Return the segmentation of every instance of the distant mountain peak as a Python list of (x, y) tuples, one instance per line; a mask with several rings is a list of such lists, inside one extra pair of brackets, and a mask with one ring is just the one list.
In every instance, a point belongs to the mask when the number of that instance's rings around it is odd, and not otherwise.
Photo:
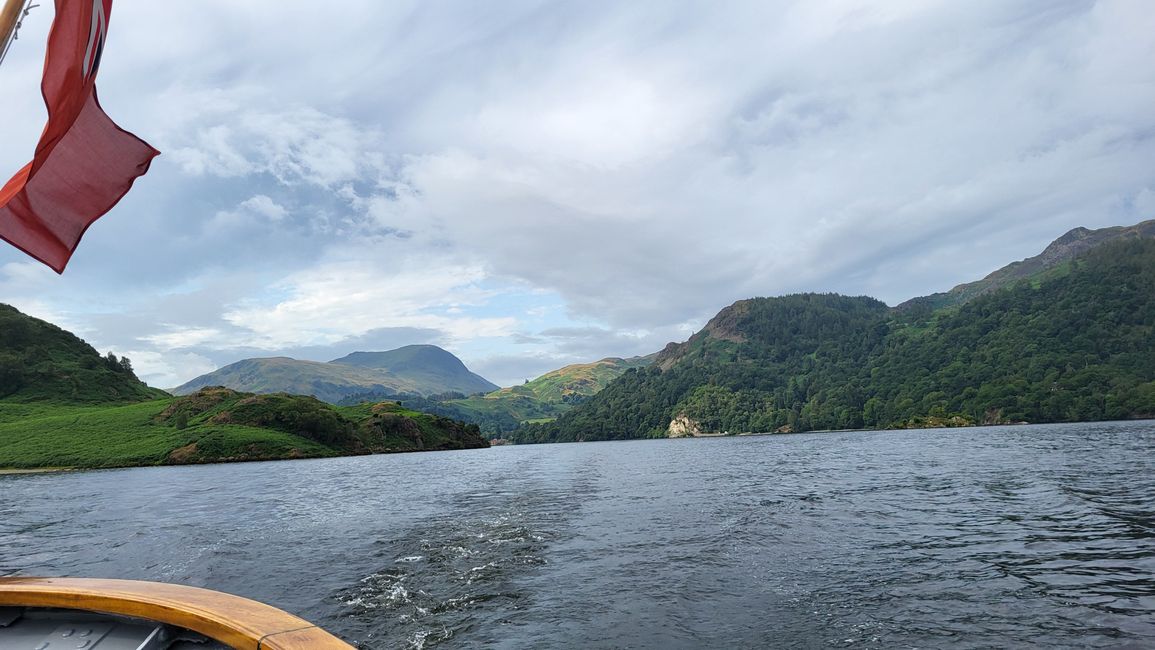
[(1085, 238), (1093, 232), (1095, 232), (1087, 228), (1080, 226), (1072, 229), (1054, 241), (1050, 246), (1063, 245)]
[(987, 275), (983, 279), (958, 285), (948, 291), (911, 299), (897, 306), (896, 310), (903, 311), (922, 305), (933, 309), (965, 303), (972, 299), (1060, 266), (1109, 241), (1133, 238), (1155, 238), (1155, 218), (1129, 226), (1119, 226), (1096, 229), (1081, 227), (1074, 228), (1052, 242), (1040, 254), (1007, 265)]
[(496, 385), (468, 370), (464, 363), (450, 352), (433, 345), (409, 345), (389, 351), (358, 351), (329, 362), (304, 361), (281, 357), (242, 360), (195, 379), (175, 389), (175, 394), (187, 394), (207, 385), (221, 385), (236, 390), (258, 393), (284, 392), (309, 395), (335, 403), (350, 395), (369, 392), (397, 395), (430, 395), (451, 392), (470, 394), (495, 390)]
[(370, 368), (391, 368), (425, 366), (434, 365), (457, 371), (467, 370), (465, 364), (453, 354), (435, 345), (427, 344), (414, 344), (387, 351), (358, 351), (328, 362)]

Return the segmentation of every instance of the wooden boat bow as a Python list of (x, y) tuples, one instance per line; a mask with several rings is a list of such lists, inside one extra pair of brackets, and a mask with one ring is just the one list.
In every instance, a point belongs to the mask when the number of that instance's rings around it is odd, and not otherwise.
[(268, 605), (250, 599), (200, 588), (161, 583), (111, 579), (0, 577), (0, 606), (36, 607), (81, 610), (145, 619), (192, 630), (239, 650), (352, 650), (351, 646), (308, 621)]

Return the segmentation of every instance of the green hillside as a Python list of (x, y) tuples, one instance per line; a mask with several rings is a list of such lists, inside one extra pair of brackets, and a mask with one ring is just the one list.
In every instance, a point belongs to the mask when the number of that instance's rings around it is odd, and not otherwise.
[(312, 457), (408, 451), (488, 447), (475, 426), (402, 408), (394, 403), (369, 404), (353, 408), (337, 408), (311, 397), (282, 394), (259, 395), (215, 387), (179, 399), (141, 383), (133, 373), (130, 360), (101, 355), (85, 342), (59, 327), (28, 316), (7, 305), (0, 305), (0, 468), (104, 467)]
[(867, 425), (903, 422), (922, 416), (957, 413), (974, 422), (1022, 421), (1037, 422), (1080, 421), (1155, 416), (1155, 283), (1155, 239), (1109, 242), (1072, 261), (1063, 273), (1038, 280), (1028, 279), (1010, 287), (975, 299), (955, 311), (943, 311), (926, 320), (896, 326), (886, 354), (876, 361), (870, 375), (873, 403), (867, 403)]
[(962, 304), (974, 298), (1014, 284), (1023, 279), (1040, 277), (1050, 271), (1062, 272), (1072, 260), (1107, 242), (1155, 237), (1155, 220), (1148, 220), (1132, 226), (1120, 226), (1092, 230), (1080, 227), (1071, 230), (1053, 242), (1040, 254), (1008, 265), (993, 272), (980, 280), (956, 286), (950, 291), (913, 299), (895, 308), (900, 311), (915, 309), (935, 309)]
[(293, 394), (310, 395), (331, 403), (338, 403), (353, 394), (373, 394), (377, 399), (402, 395), (430, 395), (456, 391), (465, 395), (494, 390), (496, 385), (469, 371), (457, 357), (439, 347), (428, 345), (413, 345), (386, 352), (358, 352), (327, 363), (297, 360), (285, 357), (245, 359), (196, 378), (173, 390), (173, 394), (186, 395), (208, 386), (224, 386), (245, 392), (268, 393), (284, 392)]
[[(629, 369), (645, 367), (651, 363), (655, 355), (627, 359), (609, 358), (586, 364), (573, 364), (547, 373), (522, 385), (499, 389), (484, 395), (445, 394), (428, 398), (403, 398), (402, 403), (409, 408), (450, 417), (479, 425), (484, 434), (495, 436), (514, 430), (523, 422), (550, 421), (592, 396)], [(381, 399), (384, 395), (377, 391), (349, 396), (340, 403), (350, 404)]]
[(811, 294), (742, 301), (724, 310), (688, 342), (666, 348), (650, 369), (631, 370), (580, 406), (551, 423), (524, 426), (511, 437), (519, 442), (615, 439), (716, 432), (783, 431), (869, 427), (934, 426), (1025, 421), (1050, 422), (1155, 416), (1155, 239), (1128, 237), (1110, 239), (1085, 253), (949, 308), (889, 310), (875, 299)]
[(470, 371), (460, 359), (443, 349), (432, 345), (409, 345), (393, 350), (382, 352), (356, 352), (330, 362), (331, 364), (349, 366), (387, 373), (405, 380), (414, 387), (408, 392), (426, 395), (448, 392), (460, 392), (466, 395), (491, 391), (499, 387)]
[(25, 315), (9, 305), (0, 304), (0, 400), (30, 402), (49, 400), (60, 403), (79, 404), (140, 401), (165, 396), (164, 392), (149, 387), (137, 379), (127, 358), (119, 359), (110, 353), (105, 357), (76, 336), (50, 323)]
[(89, 468), (299, 458), (410, 451), (483, 448), (489, 444), (480, 437), (477, 427), (401, 408), (393, 402), (346, 408), (334, 407), (311, 397), (280, 394), (258, 395), (219, 388), (208, 388), (186, 397), (163, 399), (128, 405), (86, 405), (64, 406), (57, 404), (0, 402), (0, 468), (73, 467)]
[(410, 390), (411, 386), (399, 380), (388, 381), (378, 373), (358, 368), (308, 361), (302, 361), (285, 357), (246, 359), (229, 365), (190, 381), (172, 390), (175, 395), (186, 395), (209, 386), (224, 386), (240, 391), (266, 394), (280, 392), (311, 395), (324, 401), (335, 402), (352, 390), (361, 391), (381, 391), (391, 395)]
[(487, 400), (501, 400), (523, 395), (548, 403), (580, 403), (584, 398), (594, 395), (627, 370), (647, 366), (652, 362), (655, 355), (644, 357), (634, 357), (629, 359), (607, 358), (591, 363), (569, 365), (542, 375), (522, 385), (500, 389), (483, 396)]

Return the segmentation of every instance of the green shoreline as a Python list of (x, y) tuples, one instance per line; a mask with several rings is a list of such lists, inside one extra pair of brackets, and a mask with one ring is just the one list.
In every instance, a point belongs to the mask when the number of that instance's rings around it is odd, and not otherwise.
[(475, 426), (405, 409), (391, 402), (337, 408), (308, 396), (251, 394), (213, 387), (185, 397), (126, 404), (78, 405), (61, 403), (0, 401), (0, 468), (6, 470), (93, 469), (310, 458), (489, 447)]

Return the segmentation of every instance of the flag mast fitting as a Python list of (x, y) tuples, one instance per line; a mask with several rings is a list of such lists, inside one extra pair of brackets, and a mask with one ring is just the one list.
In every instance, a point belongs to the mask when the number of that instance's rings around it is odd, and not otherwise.
[(0, 10), (0, 64), (2, 64), (12, 44), (17, 38), (17, 33), (24, 19), (32, 9), (40, 5), (33, 5), (31, 0), (7, 0)]

